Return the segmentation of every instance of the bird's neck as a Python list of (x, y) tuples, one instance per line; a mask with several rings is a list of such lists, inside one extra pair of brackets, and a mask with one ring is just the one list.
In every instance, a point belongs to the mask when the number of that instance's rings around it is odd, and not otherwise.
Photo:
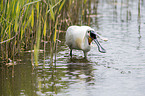
[(90, 47), (89, 42), (87, 37), (84, 37), (83, 41), (83, 45), (82, 45), (84, 50), (89, 51), (90, 49)]

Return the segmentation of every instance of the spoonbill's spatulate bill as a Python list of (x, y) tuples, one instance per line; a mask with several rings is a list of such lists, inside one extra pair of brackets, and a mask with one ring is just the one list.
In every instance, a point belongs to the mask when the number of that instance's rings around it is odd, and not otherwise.
[[(78, 50), (82, 50), (84, 52), (84, 56), (86, 59), (87, 55), (87, 52), (90, 51), (91, 47), (91, 45), (90, 47), (92, 41), (95, 40), (93, 41), (97, 44), (99, 52), (104, 53), (106, 53), (106, 50), (102, 47), (97, 39), (97, 37), (101, 36), (96, 33), (95, 34), (95, 30), (88, 26), (71, 26), (67, 29), (66, 34), (66, 44), (69, 46), (70, 50), (70, 55), (72, 58), (72, 50), (74, 49)], [(104, 39), (104, 41), (108, 40), (105, 38), (105, 39), (102, 37), (99, 38)]]

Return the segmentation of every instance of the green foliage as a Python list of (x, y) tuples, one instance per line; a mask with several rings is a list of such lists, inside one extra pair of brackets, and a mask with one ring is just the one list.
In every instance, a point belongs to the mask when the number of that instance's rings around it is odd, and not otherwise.
[[(20, 52), (17, 50), (21, 50), (20, 48), (24, 47), (24, 50), (27, 50), (27, 47), (30, 42), (35, 41), (33, 46), (32, 48), (34, 48), (35, 62), (37, 63), (39, 53), (39, 49), (41, 37), (42, 33), (45, 38), (46, 34), (50, 34), (45, 31), (50, 28), (47, 25), (49, 22), (56, 27), (54, 32), (52, 30), (52, 36), (53, 34), (55, 35), (53, 40), (55, 41), (56, 39), (56, 33), (58, 21), (55, 20), (58, 14), (57, 15), (55, 14), (57, 10), (57, 9), (61, 10), (65, 2), (65, 0), (51, 0), (47, 2), (44, 0), (1, 0), (0, 3), (0, 42), (1, 46), (7, 46), (2, 49), (5, 50), (2, 54), (2, 57), (8, 56), (9, 58)], [(10, 51), (9, 48), (10, 45), (12, 49)], [(51, 29), (54, 30), (51, 28), (49, 29)], [(33, 35), (33, 39), (32, 37)]]
[(45, 38), (46, 35), (46, 20), (44, 23), (43, 34)]
[[(38, 65), (39, 47), (42, 39), (46, 40), (50, 40), (53, 46), (52, 51), (52, 55), (54, 50), (53, 48), (56, 48), (56, 42), (58, 34), (58, 30), (59, 30), (58, 26), (62, 24), (65, 20), (68, 26), (70, 22), (67, 20), (71, 20), (71, 15), (74, 16), (74, 15), (70, 13), (69, 17), (65, 14), (66, 10), (69, 14), (72, 10), (78, 10), (78, 8), (76, 4), (77, 0), (28, 0), (0, 0), (0, 52), (2, 56), (0, 56), (0, 58), (7, 59), (8, 61), (8, 58), (14, 59), (14, 57), (22, 51), (25, 50), (34, 50), (34, 55), (36, 66)], [(86, 0), (82, 0), (78, 2), (82, 2), (86, 3), (88, 1)], [(75, 17), (75, 21), (78, 21)], [(68, 7), (71, 6), (72, 4), (72, 7)], [(70, 8), (71, 10), (67, 9)], [(78, 13), (80, 12), (75, 11)]]
[(49, 5), (50, 7), (50, 12), (52, 20), (55, 21), (55, 17), (54, 19), (55, 16), (54, 15), (53, 9), (51, 5)]
[(64, 4), (65, 4), (65, 0), (63, 0), (63, 1), (60, 6), (59, 9), (59, 13), (61, 11)]

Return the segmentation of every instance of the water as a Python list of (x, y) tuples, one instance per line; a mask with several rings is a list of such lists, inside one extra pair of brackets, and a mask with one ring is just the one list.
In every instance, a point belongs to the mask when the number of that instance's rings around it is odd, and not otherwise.
[[(96, 45), (94, 43), (91, 50), (88, 54), (88, 59), (83, 59), (83, 52), (79, 51), (73, 51), (73, 57), (71, 60), (69, 57), (69, 48), (65, 44), (65, 33), (60, 33), (60, 41), (58, 45), (57, 55), (56, 59), (56, 63), (54, 63), (54, 67), (50, 67), (49, 64), (50, 62), (49, 49), (46, 50), (45, 59), (44, 61), (44, 56), (43, 51), (40, 55), (39, 65), (38, 68), (33, 69), (31, 65), (31, 53), (27, 52), (22, 52), (19, 58), (14, 67), (1, 65), (0, 68), (0, 96), (15, 96), (19, 95), (24, 96), (44, 96), (48, 95), (69, 96), (145, 96), (145, 58), (145, 31), (145, 1), (141, 0), (139, 5), (139, 0), (104, 0), (100, 0), (98, 4), (96, 2), (91, 4), (91, 9), (92, 7), (90, 18), (91, 19), (90, 26), (96, 30), (98, 30), (101, 35), (109, 39), (108, 43), (100, 40), (102, 46), (107, 50), (106, 54), (99, 53)], [(98, 5), (97, 14), (96, 13), (96, 9), (92, 9)], [(43, 70), (43, 64), (45, 60), (45, 67)]]

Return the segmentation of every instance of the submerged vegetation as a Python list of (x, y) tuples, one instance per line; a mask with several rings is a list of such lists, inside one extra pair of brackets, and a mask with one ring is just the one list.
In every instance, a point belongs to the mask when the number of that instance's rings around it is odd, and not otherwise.
[[(37, 67), (38, 65), (38, 60), (40, 45), (40, 43), (43, 43), (45, 47), (45, 44), (45, 43), (50, 42), (51, 57), (51, 58), (53, 62), (53, 54), (55, 51), (57, 44), (57, 39), (59, 36), (60, 30), (66, 30), (67, 26), (69, 26), (73, 24), (77, 24), (77, 22), (81, 15), (81, 19), (87, 12), (86, 7), (87, 5), (89, 9), (90, 8), (89, 4), (85, 3), (91, 1), (83, 0), (78, 1), (76, 0), (1, 0), (0, 3), (0, 56), (1, 60), (3, 60), (7, 62), (10, 60), (14, 61), (15, 57), (19, 56), (21, 51), (29, 50), (33, 51), (34, 49), (34, 53), (35, 63)], [(82, 20), (80, 20), (79, 24), (81, 25), (82, 24)], [(71, 19), (75, 17), (75, 19)], [(44, 52), (45, 50), (45, 48), (44, 47)], [(83, 6), (78, 6), (81, 5)]]

